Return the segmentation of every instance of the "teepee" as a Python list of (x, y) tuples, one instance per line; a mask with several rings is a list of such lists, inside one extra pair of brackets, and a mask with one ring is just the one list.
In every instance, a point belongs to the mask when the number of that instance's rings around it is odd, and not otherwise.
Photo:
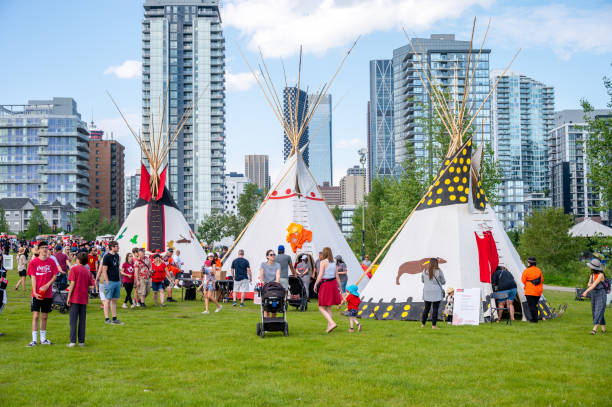
[[(308, 254), (317, 260), (319, 251), (326, 247), (330, 247), (334, 255), (341, 255), (347, 266), (349, 284), (356, 282), (362, 271), (359, 263), (344, 237), (337, 223), (326, 204), (323, 196), (315, 180), (304, 161), (302, 154), (309, 144), (299, 148), (299, 141), (308, 124), (345, 60), (351, 52), (354, 44), (345, 56), (336, 72), (329, 82), (318, 91), (306, 111), (302, 123), (298, 123), (298, 112), (305, 107), (300, 107), (298, 98), (287, 118), (284, 114), (281, 100), (277, 94), (266, 66), (262, 62), (258, 75), (251, 69), (254, 76), (292, 145), (292, 150), (283, 167), (278, 178), (269, 191), (255, 214), (242, 232), (238, 235), (223, 264), (229, 265), (237, 256), (237, 252), (241, 249), (245, 251), (245, 256), (254, 272), (258, 271), (260, 264), (266, 260), (265, 254), (268, 249), (276, 250), (279, 245), (284, 245), (287, 253), (295, 260), (297, 254)], [(301, 66), (301, 49), (297, 88), (300, 88)]]
[[(358, 312), (362, 318), (420, 320), (424, 305), (422, 294), (421, 272), (426, 269), (431, 257), (437, 259), (446, 279), (445, 288), (481, 288), (482, 314), (485, 318), (491, 314), (491, 276), (498, 265), (505, 266), (513, 276), (518, 286), (518, 296), (524, 314), (529, 312), (521, 281), (521, 274), (525, 267), (490, 205), (481, 184), (482, 143), (472, 155), (472, 137), (468, 135), (471, 126), (497, 85), (493, 85), (490, 92), (475, 112), (468, 104), (469, 93), (482, 50), (472, 55), (473, 29), (469, 55), (466, 63), (463, 92), (457, 89), (457, 70), (455, 70), (455, 90), (446, 93), (435, 84), (424, 57), (413, 50), (416, 70), (440, 119), (451, 138), (449, 147), (440, 169), (426, 193), (379, 255), (388, 251), (362, 294), (362, 303)], [(553, 316), (543, 296), (539, 305), (540, 316), (548, 318)]]
[[(193, 112), (193, 106), (185, 110), (178, 125), (171, 130), (165, 120), (165, 114), (162, 113), (159, 123), (155, 123), (151, 112), (149, 128), (151, 136), (147, 138), (137, 134), (128, 123), (111, 96), (112, 101), (117, 108), (130, 131), (140, 146), (142, 153), (149, 165), (150, 172), (141, 159), (141, 169), (139, 197), (120, 229), (115, 239), (119, 244), (119, 253), (122, 259), (135, 247), (142, 248), (151, 253), (159, 252), (164, 253), (170, 248), (180, 251), (180, 257), (184, 264), (183, 269), (187, 271), (200, 270), (205, 260), (205, 253), (174, 200), (167, 186), (167, 159), (171, 147), (176, 140), (185, 124)], [(162, 112), (166, 111), (165, 99)]]

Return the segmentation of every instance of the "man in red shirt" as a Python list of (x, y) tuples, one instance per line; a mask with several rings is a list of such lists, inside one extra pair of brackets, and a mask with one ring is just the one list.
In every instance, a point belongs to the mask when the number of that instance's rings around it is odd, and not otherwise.
[(46, 329), (48, 314), (51, 310), (53, 298), (52, 285), (55, 280), (59, 270), (55, 261), (49, 258), (48, 242), (43, 241), (38, 244), (38, 256), (32, 259), (28, 267), (28, 274), (31, 278), (32, 288), (31, 312), (33, 313), (32, 326), (32, 340), (27, 346), (32, 347), (37, 345), (38, 328), (40, 315), (40, 345), (51, 345), (52, 343), (46, 337)]
[(77, 338), (77, 324), (78, 326), (78, 343), (80, 347), (84, 346), (85, 337), (86, 315), (86, 309), (88, 301), (88, 290), (94, 287), (95, 282), (89, 268), (86, 266), (88, 262), (88, 253), (82, 252), (77, 255), (78, 264), (75, 264), (71, 269), (68, 279), (70, 282), (67, 304), (70, 308), (69, 312), (70, 330), (70, 342), (67, 347), (75, 347)]
[[(98, 260), (97, 249), (94, 247), (92, 247), (89, 252), (88, 259), (88, 264), (89, 270), (93, 277), (95, 278), (95, 277), (97, 273), (99, 263)], [(97, 292), (97, 286), (95, 285), (91, 292)]]

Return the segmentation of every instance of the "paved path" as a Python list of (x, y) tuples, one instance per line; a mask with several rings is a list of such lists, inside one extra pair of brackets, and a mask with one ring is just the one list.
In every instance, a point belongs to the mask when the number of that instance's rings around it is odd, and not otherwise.
[(550, 290), (566, 292), (575, 292), (575, 288), (571, 287), (567, 287), (557, 286), (547, 285), (545, 283), (543, 288), (546, 290)]

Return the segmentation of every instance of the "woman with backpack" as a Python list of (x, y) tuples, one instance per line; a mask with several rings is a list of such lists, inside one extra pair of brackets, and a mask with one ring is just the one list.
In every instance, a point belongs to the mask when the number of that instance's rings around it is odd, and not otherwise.
[(594, 325), (591, 334), (596, 336), (598, 327), (601, 327), (601, 333), (607, 333), (604, 316), (606, 305), (607, 292), (610, 288), (609, 283), (606, 279), (601, 263), (598, 259), (592, 259), (587, 265), (591, 270), (591, 274), (589, 280), (589, 287), (582, 293), (582, 297), (586, 297), (589, 292), (591, 292), (591, 303), (593, 322)]
[(531, 323), (538, 323), (538, 314), (537, 305), (542, 294), (543, 290), (543, 275), (541, 270), (536, 265), (536, 259), (533, 257), (529, 257), (527, 261), (528, 267), (523, 271), (522, 278), (522, 282), (524, 285), (524, 291), (528, 306), (529, 313), (528, 318)]

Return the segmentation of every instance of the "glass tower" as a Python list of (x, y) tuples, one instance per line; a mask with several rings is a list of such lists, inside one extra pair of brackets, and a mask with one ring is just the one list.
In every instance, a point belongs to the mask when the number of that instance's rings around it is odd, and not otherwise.
[(395, 170), (395, 144), (393, 130), (393, 69), (392, 60), (370, 60), (370, 96), (368, 118), (368, 184), (370, 184), (373, 177), (384, 177), (393, 175)]
[[(398, 167), (408, 158), (405, 144), (410, 143), (417, 158), (427, 158), (432, 154), (434, 142), (423, 127), (423, 118), (430, 118), (437, 115), (424, 87), (429, 83), (422, 84), (419, 78), (420, 69), (419, 58), (429, 74), (433, 83), (449, 92), (457, 92), (458, 101), (463, 99), (470, 41), (457, 41), (454, 34), (432, 34), (429, 39), (421, 38), (411, 38), (411, 43), (393, 51), (393, 76), (394, 80), (393, 95), (393, 113), (395, 144), (395, 162)], [(479, 48), (471, 53), (470, 72), (479, 60), (468, 96), (468, 106), (472, 106), (470, 113), (474, 113), (489, 93), (489, 49), (484, 49), (478, 58)], [(488, 101), (480, 112), (477, 120), (478, 132), (483, 134), (485, 140), (489, 141), (491, 136), (490, 121), (490, 105)], [(432, 162), (428, 171), (431, 177), (437, 169), (437, 163)], [(418, 55), (414, 55), (413, 46)]]
[[(312, 140), (308, 147), (309, 151), (309, 157), (314, 158), (310, 163), (310, 170), (318, 185), (323, 185), (324, 182), (333, 183), (332, 133), (332, 96), (328, 94), (322, 98), (318, 108), (313, 115), (309, 123), (310, 136)], [(309, 105), (315, 103), (317, 95), (309, 95)]]
[[(297, 118), (297, 128), (299, 129), (302, 125), (306, 117), (308, 110), (308, 96), (306, 92), (295, 87), (285, 87), (283, 93), (283, 104), (285, 121), (291, 125), (291, 123), (296, 123)], [(290, 154), (292, 149), (292, 145), (285, 131), (284, 136), (284, 160), (286, 161)], [(308, 126), (301, 136), (298, 145), (299, 149), (303, 147), (308, 143)], [(307, 147), (303, 153), (303, 158), (307, 166), (309, 165), (309, 147)], [(297, 103), (297, 116), (296, 113), (296, 101)]]
[(79, 211), (87, 209), (89, 205), (89, 135), (86, 124), (77, 110), (77, 103), (71, 98), (56, 98), (49, 100), (32, 100), (26, 105), (0, 105), (0, 198), (30, 198), (37, 204), (51, 203), (57, 200), (65, 205), (70, 204)]
[(169, 153), (168, 172), (168, 185), (173, 196), (188, 222), (193, 226), (213, 210), (223, 210), (225, 155), (225, 89), (224, 85), (225, 45), (219, 11), (219, 0), (146, 0), (144, 4), (145, 13), (143, 23), (142, 129), (145, 139), (151, 136), (151, 114), (155, 115), (154, 128), (158, 127), (164, 99), (167, 91), (168, 99), (165, 113), (171, 134), (188, 108), (193, 105), (193, 113)]
[[(524, 218), (537, 208), (550, 204), (547, 141), (548, 134), (554, 123), (554, 89), (524, 75), (510, 72), (501, 77), (492, 98), (493, 145), (495, 152), (495, 158), (504, 173), (500, 193), (500, 201), (496, 208), (498, 216), (506, 229), (521, 229), (524, 225)], [(491, 83), (495, 83), (503, 72), (491, 72)]]

